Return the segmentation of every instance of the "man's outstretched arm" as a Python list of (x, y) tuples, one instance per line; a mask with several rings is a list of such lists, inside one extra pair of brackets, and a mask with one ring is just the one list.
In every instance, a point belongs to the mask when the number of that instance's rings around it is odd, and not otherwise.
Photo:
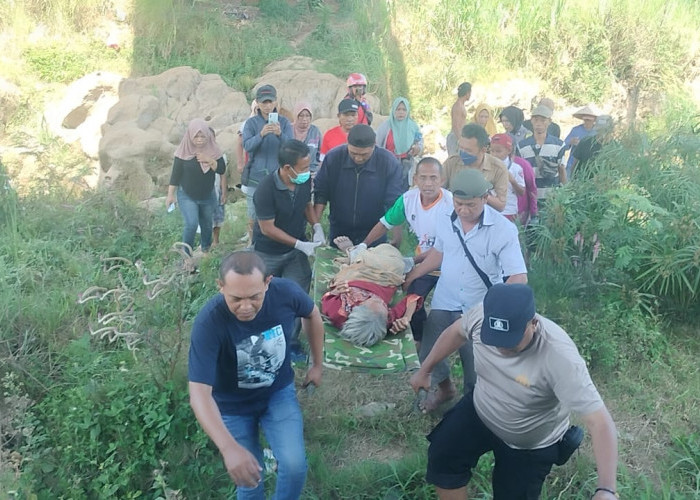
[(606, 407), (603, 407), (587, 415), (581, 417), (591, 437), (598, 475), (598, 480), (597, 487), (605, 489), (597, 491), (593, 498), (602, 500), (607, 498), (614, 499), (615, 495), (604, 490), (616, 491), (616, 480), (618, 456), (617, 437), (617, 433), (615, 425)]
[(261, 480), (260, 473), (262, 469), (256, 458), (235, 440), (226, 427), (222, 419), (220, 412), (212, 395), (212, 386), (190, 381), (189, 386), (190, 404), (199, 423), (218, 448), (223, 458), (229, 474), (237, 486), (255, 487)]

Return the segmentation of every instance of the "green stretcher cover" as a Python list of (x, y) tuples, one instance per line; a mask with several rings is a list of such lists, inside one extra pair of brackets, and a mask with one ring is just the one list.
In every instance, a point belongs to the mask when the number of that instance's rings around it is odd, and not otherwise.
[[(401, 372), (420, 368), (410, 328), (397, 335), (389, 335), (382, 341), (369, 348), (356, 346), (338, 336), (337, 329), (324, 317), (325, 340), (324, 349), (324, 366), (331, 369), (382, 373), (393, 372)], [(333, 260), (344, 256), (339, 251), (330, 247), (324, 247), (316, 249), (313, 271), (313, 278), (312, 291), (314, 301), (320, 309), (322, 296), (327, 291), (329, 282), (337, 272), (339, 267)], [(394, 301), (400, 300), (400, 294), (396, 294)]]

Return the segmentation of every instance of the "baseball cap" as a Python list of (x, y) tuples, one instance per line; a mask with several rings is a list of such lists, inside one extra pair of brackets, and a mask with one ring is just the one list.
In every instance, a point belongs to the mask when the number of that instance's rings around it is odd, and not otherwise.
[(359, 108), (357, 101), (353, 99), (342, 99), (338, 105), (338, 113), (357, 112)]
[(531, 114), (532, 117), (536, 116), (540, 116), (546, 118), (551, 118), (553, 113), (552, 109), (544, 105), (541, 104), (537, 106), (534, 109)]
[(271, 85), (266, 84), (259, 87), (256, 93), (256, 102), (261, 103), (267, 101), (273, 101), (277, 99), (277, 93), (275, 88)]
[(522, 340), (528, 323), (535, 317), (535, 302), (532, 288), (524, 284), (511, 284), (499, 283), (491, 287), (487, 292), (483, 302), (484, 319), (483, 319), (480, 337), (483, 344), (504, 348), (513, 348)]
[(513, 138), (508, 134), (500, 133), (492, 136), (491, 139), (491, 145), (496, 144), (502, 145), (506, 147), (511, 152), (513, 148)]
[(450, 183), (451, 189), (454, 196), (467, 199), (475, 198), (479, 198), (484, 195), (493, 187), (491, 183), (486, 180), (480, 170), (473, 168), (465, 168), (457, 173)]

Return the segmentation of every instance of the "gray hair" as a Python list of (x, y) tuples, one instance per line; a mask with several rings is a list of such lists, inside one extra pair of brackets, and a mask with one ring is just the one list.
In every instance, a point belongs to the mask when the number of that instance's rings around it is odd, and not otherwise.
[(374, 310), (366, 305), (359, 305), (353, 308), (339, 333), (342, 338), (358, 346), (369, 347), (383, 340), (387, 332), (387, 317), (385, 312)]

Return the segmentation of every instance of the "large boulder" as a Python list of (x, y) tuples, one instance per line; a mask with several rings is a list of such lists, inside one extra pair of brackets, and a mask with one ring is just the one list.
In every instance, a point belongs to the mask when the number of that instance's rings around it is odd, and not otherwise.
[(105, 184), (124, 191), (139, 199), (145, 199), (167, 186), (174, 152), (185, 132), (188, 123), (195, 118), (205, 118), (217, 135), (217, 142), (228, 157), (230, 171), (235, 171), (235, 152), (238, 127), (249, 115), (250, 107), (244, 94), (231, 88), (216, 74), (203, 75), (191, 67), (180, 67), (170, 69), (158, 75), (123, 80), (119, 86), (118, 100), (110, 110), (103, 123), (99, 152), (102, 179)]
[[(261, 85), (270, 84), (276, 88), (278, 96), (278, 106), (288, 112), (294, 109), (295, 104), (301, 101), (307, 101), (313, 108), (312, 113), (314, 119), (331, 118), (335, 119), (337, 115), (337, 105), (347, 93), (345, 80), (328, 73), (319, 72), (315, 68), (315, 62), (309, 58), (298, 56), (294, 56), (284, 60), (274, 62), (267, 66), (263, 76), (259, 78), (253, 90), (253, 94)], [(367, 93), (367, 99), (372, 109), (378, 111), (380, 103), (376, 96)]]
[[(217, 142), (227, 156), (230, 186), (240, 181), (236, 163), (240, 126), (250, 115), (250, 106), (245, 94), (229, 87), (218, 74), (203, 74), (190, 67), (176, 67), (157, 75), (126, 79), (121, 76), (103, 72), (92, 73), (69, 85), (57, 100), (46, 105), (45, 117), (51, 132), (69, 142), (79, 142), (85, 154), (99, 164), (95, 177), (98, 183), (123, 191), (140, 200), (164, 192), (169, 180), (174, 151), (184, 135), (188, 123), (194, 118), (205, 118), (216, 133)], [(269, 83), (277, 87), (279, 111), (290, 117), (295, 104), (302, 99), (312, 104), (315, 122), (323, 132), (337, 124), (337, 105), (347, 92), (344, 80), (330, 74), (316, 71), (314, 60), (298, 56), (270, 64), (252, 91), (252, 96), (259, 85)], [(374, 95), (367, 95), (372, 109), (379, 111), (379, 101)], [(375, 113), (375, 128), (386, 118)]]
[(50, 131), (68, 143), (78, 142), (86, 155), (92, 159), (97, 159), (99, 154), (99, 145), (101, 138), (101, 126), (105, 121), (110, 110), (119, 100), (118, 89), (123, 77), (116, 74), (105, 72), (93, 72), (77, 80), (66, 87), (58, 99), (47, 103), (44, 112), (44, 119)]

